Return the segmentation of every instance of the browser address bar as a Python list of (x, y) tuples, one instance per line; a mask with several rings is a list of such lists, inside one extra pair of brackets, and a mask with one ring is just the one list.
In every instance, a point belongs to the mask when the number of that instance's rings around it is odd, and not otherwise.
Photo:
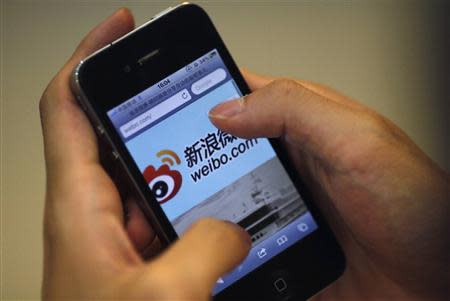
[(184, 89), (174, 95), (135, 118), (121, 126), (120, 125), (120, 130), (125, 139), (126, 138), (134, 134), (145, 127), (155, 122), (183, 104), (191, 100), (191, 95), (187, 89)]

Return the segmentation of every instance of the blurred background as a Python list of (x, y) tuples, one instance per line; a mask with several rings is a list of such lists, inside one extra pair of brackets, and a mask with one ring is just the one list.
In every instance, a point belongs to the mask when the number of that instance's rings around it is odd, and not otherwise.
[[(450, 6), (446, 1), (397, 1), (198, 1), (209, 13), (238, 64), (258, 72), (307, 79), (327, 84), (379, 111), (403, 128), (432, 158), (444, 168), (450, 170), (449, 100)], [(1, 8), (1, 227), (1, 299), (38, 299), (42, 273), (42, 226), (45, 185), (43, 150), (38, 108), (39, 98), (46, 85), (70, 55), (82, 37), (96, 24), (122, 6), (130, 7), (136, 17), (136, 24), (141, 24), (166, 7), (178, 4), (173, 1), (36, 1), (2, 0)]]

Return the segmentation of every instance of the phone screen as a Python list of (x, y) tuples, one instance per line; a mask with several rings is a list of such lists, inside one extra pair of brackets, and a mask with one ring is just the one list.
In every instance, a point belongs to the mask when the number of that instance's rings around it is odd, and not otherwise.
[(216, 294), (315, 230), (317, 225), (268, 140), (264, 138), (241, 139), (217, 129), (208, 118), (208, 111), (221, 102), (243, 96), (216, 49), (212, 50), (145, 90), (107, 112), (109, 117), (160, 205), (179, 236), (197, 219), (208, 216), (233, 222), (244, 228), (251, 236), (253, 244), (248, 257), (233, 271), (218, 280), (212, 294)]

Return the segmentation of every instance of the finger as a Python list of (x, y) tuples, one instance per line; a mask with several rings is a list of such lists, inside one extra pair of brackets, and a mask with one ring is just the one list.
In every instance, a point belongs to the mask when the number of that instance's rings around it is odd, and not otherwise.
[[(50, 83), (41, 99), (40, 108), (43, 131), (47, 178), (47, 192), (45, 214), (45, 225), (44, 230), (47, 247), (49, 242), (68, 246), (68, 250), (76, 243), (78, 254), (90, 254), (92, 248), (100, 252), (100, 245), (111, 252), (133, 254), (128, 250), (134, 250), (123, 228), (123, 216), (119, 193), (113, 183), (99, 163), (96, 139), (88, 120), (75, 101), (69, 87), (70, 77), (73, 69), (81, 58), (112, 41), (132, 29), (133, 23), (129, 10), (123, 9), (114, 14), (89, 33), (77, 49), (71, 59)], [(88, 246), (82, 243), (90, 241)]]
[(323, 152), (329, 153), (333, 150), (326, 148), (330, 145), (330, 139), (334, 142), (345, 133), (354, 129), (358, 120), (354, 118), (356, 114), (349, 108), (318, 94), (295, 81), (283, 79), (276, 80), (248, 95), (243, 98), (226, 102), (217, 106), (210, 111), (210, 119), (219, 128), (234, 135), (247, 138), (254, 137), (279, 137), (283, 136), (289, 141), (301, 146), (311, 153), (318, 152), (319, 155)]
[(71, 58), (76, 64), (83, 59), (92, 53), (119, 38), (130, 31), (134, 28), (134, 19), (130, 11), (126, 8), (121, 8), (114, 13), (90, 31), (86, 37), (81, 41)]
[[(314, 158), (317, 154), (312, 155), (300, 149), (287, 148), (290, 152), (291, 158), (296, 166), (298, 171), (302, 174), (302, 178), (311, 189), (320, 208), (331, 225), (340, 243), (348, 254), (351, 237), (348, 229), (331, 201), (327, 197), (320, 188), (320, 183), (316, 182), (319, 177), (317, 174), (311, 174), (317, 170), (313, 167), (307, 165), (315, 162)], [(324, 86), (306, 81), (295, 81), (300, 85), (318, 95), (335, 103), (348, 107), (354, 107), (354, 105), (343, 96), (336, 92)], [(257, 75), (246, 70), (241, 70), (247, 82), (252, 89), (262, 89), (275, 80), (275, 78)], [(280, 107), (277, 104), (275, 108)], [(264, 115), (259, 118), (265, 118)], [(328, 126), (327, 122), (324, 126)]]
[[(321, 96), (329, 99), (338, 103), (349, 106), (349, 107), (363, 109), (367, 110), (367, 108), (355, 101), (327, 86), (309, 81), (303, 80), (294, 80), (306, 88), (315, 93)], [(254, 73), (242, 67), (240, 70), (251, 90), (254, 91), (263, 87), (277, 79), (276, 77), (267, 76)]]
[(81, 168), (81, 163), (87, 163), (98, 162), (98, 154), (95, 136), (87, 119), (76, 103), (69, 87), (71, 73), (80, 60), (91, 53), (121, 36), (131, 30), (134, 26), (133, 19), (130, 13), (127, 9), (121, 9), (101, 23), (88, 34), (80, 44), (70, 60), (51, 82), (44, 93), (40, 103), (40, 108), (44, 137), (45, 150), (47, 166), (51, 171), (55, 168), (70, 170), (74, 168)]
[(242, 75), (243, 75), (245, 80), (249, 86), (250, 90), (254, 91), (261, 88), (265, 86), (277, 78), (273, 77), (272, 77), (260, 75), (252, 72), (245, 68), (241, 68), (240, 70)]
[(126, 229), (129, 237), (135, 247), (141, 254), (151, 245), (155, 238), (155, 233), (146, 218), (137, 204), (135, 199), (129, 199), (126, 204), (128, 211), (128, 220), (126, 225)]
[(171, 278), (172, 283), (186, 283), (190, 286), (187, 289), (195, 295), (209, 294), (219, 277), (228, 272), (246, 257), (251, 245), (251, 241), (249, 236), (243, 229), (236, 225), (231, 223), (210, 218), (205, 218), (198, 221), (174, 244), (156, 261), (157, 265), (164, 268), (168, 272), (167, 276)]

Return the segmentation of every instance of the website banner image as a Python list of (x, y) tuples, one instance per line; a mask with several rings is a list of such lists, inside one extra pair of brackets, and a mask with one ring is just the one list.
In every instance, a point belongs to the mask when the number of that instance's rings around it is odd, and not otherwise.
[(253, 244), (255, 245), (272, 235), (307, 211), (306, 207), (292, 182), (287, 175), (278, 158), (274, 157), (211, 196), (174, 220), (172, 222), (177, 232), (182, 233), (196, 220), (202, 217), (209, 216), (234, 222), (245, 228), (252, 238)]

